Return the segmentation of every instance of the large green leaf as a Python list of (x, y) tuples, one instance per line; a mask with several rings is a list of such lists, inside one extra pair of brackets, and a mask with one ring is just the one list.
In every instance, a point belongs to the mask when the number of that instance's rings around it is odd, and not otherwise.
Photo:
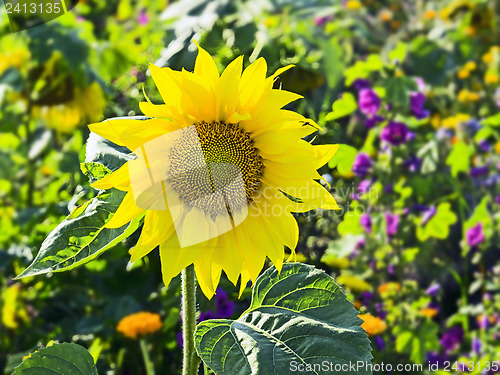
[(97, 370), (92, 357), (84, 347), (71, 343), (63, 343), (61, 344), (55, 344), (49, 347), (44, 348), (32, 354), (21, 363), (15, 370), (12, 375), (97, 375)]
[(353, 374), (372, 374), (364, 365), (354, 370), (348, 367), (350, 363), (371, 363), (371, 349), (369, 339), (360, 325), (361, 321), (357, 316), (357, 312), (333, 279), (322, 271), (301, 263), (284, 264), (280, 274), (273, 266), (258, 278), (254, 286), (251, 307), (237, 320), (208, 320), (198, 324), (196, 332), (196, 348), (201, 358), (217, 375), (281, 374), (325, 374), (325, 366), (346, 366), (341, 370), (334, 373)]
[(74, 268), (95, 258), (105, 251), (111, 248), (134, 232), (140, 225), (141, 217), (137, 217), (129, 223), (119, 228), (113, 229), (103, 227), (111, 218), (123, 199), (125, 193), (116, 189), (112, 189), (101, 193), (96, 197), (76, 208), (52, 231), (44, 241), (35, 259), (17, 278), (58, 271), (63, 271)]
[[(125, 193), (115, 189), (99, 192), (96, 197), (76, 208), (50, 233), (43, 243), (34, 261), (17, 278), (52, 272), (68, 270), (83, 264), (95, 258), (105, 251), (111, 248), (130, 235), (139, 227), (142, 216), (137, 217), (129, 223), (119, 228), (105, 228), (106, 223), (110, 220), (123, 200)], [(115, 144), (91, 132), (87, 142), (86, 161), (82, 166), (82, 171), (88, 175), (92, 182), (115, 170), (132, 158), (130, 151), (126, 148)], [(134, 117), (139, 120), (145, 117)]]

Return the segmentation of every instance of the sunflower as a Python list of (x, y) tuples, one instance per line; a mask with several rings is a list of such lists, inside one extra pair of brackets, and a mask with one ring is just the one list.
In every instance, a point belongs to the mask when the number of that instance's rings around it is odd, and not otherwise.
[(242, 71), (243, 56), (237, 58), (219, 75), (215, 60), (199, 46), (194, 72), (172, 70), (150, 64), (151, 75), (165, 104), (154, 104), (148, 99), (139, 105), (147, 120), (121, 119), (88, 125), (92, 131), (117, 144), (132, 150), (135, 157), (120, 168), (91, 185), (99, 189), (115, 188), (127, 192), (120, 206), (106, 226), (110, 228), (121, 227), (145, 211), (144, 225), (136, 246), (130, 250), (132, 263), (159, 246), (163, 280), (166, 285), (187, 266), (193, 264), (200, 287), (208, 298), (213, 297), (223, 271), (235, 286), (240, 278), (240, 294), (250, 280), (255, 280), (262, 269), (267, 256), (280, 271), (283, 262), (285, 245), (294, 252), (298, 239), (298, 225), (291, 212), (305, 212), (315, 209), (338, 209), (335, 199), (319, 182), (321, 177), (316, 170), (327, 162), (338, 149), (337, 145), (314, 145), (302, 139), (318, 130), (313, 121), (281, 107), (300, 98), (298, 94), (273, 88), (276, 77), (293, 66), (283, 67), (266, 79), (267, 64), (261, 57)]

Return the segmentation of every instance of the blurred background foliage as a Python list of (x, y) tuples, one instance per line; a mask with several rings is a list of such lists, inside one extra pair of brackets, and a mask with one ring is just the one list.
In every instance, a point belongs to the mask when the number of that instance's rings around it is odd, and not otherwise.
[[(262, 56), (266, 58), (270, 72), (290, 63), (296, 67), (281, 75), (276, 85), (304, 96), (293, 108), (322, 126), (315, 143), (343, 143), (343, 151), (321, 171), (342, 207), (342, 211), (297, 215), (301, 228), (298, 260), (326, 270), (341, 283), (362, 315), (374, 349), (375, 363), (390, 363), (464, 361), (457, 371), (478, 374), (500, 373), (492, 370), (466, 368), (469, 362), (500, 360), (500, 261), (499, 253), (500, 205), (500, 88), (500, 3), (486, 0), (354, 0), (332, 1), (310, 0), (146, 0), (80, 1), (72, 11), (49, 23), (12, 34), (2, 4), (0, 22), (0, 369), (8, 375), (24, 356), (53, 340), (76, 342), (90, 349), (101, 374), (145, 374), (138, 344), (116, 328), (122, 318), (142, 310), (160, 314), (163, 326), (147, 337), (151, 356), (158, 373), (178, 374), (180, 363), (179, 280), (165, 288), (161, 281), (157, 252), (131, 265), (127, 253), (139, 236), (133, 235), (96, 260), (70, 272), (13, 280), (31, 261), (48, 233), (73, 209), (95, 195), (79, 165), (85, 160), (86, 124), (109, 117), (141, 115), (138, 104), (144, 92), (157, 104), (161, 100), (148, 73), (148, 63), (192, 70), (196, 53), (194, 38), (215, 57), (220, 70), (237, 56), (245, 55), (245, 66)], [(236, 316), (247, 307), (250, 288), (239, 301), (236, 288), (224, 280), (220, 297), (210, 301), (199, 295), (201, 319)]]

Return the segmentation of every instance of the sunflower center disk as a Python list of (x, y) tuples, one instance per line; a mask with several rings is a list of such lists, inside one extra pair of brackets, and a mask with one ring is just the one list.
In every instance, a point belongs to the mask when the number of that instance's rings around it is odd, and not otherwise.
[(180, 246), (184, 247), (203, 242), (229, 231), (242, 222), (248, 213), (248, 204), (260, 187), (264, 167), (262, 159), (258, 153), (249, 134), (240, 129), (238, 124), (200, 122), (194, 125), (171, 132), (147, 142), (134, 151), (135, 158), (128, 162), (133, 197), (137, 206), (146, 210), (169, 210), (175, 227)]
[(191, 127), (182, 130), (185, 134), (174, 142), (169, 158), (168, 180), (171, 186), (185, 203), (193, 207), (197, 207), (213, 217), (222, 214), (231, 214), (250, 203), (253, 195), (260, 187), (263, 170), (263, 162), (254, 146), (249, 134), (240, 129), (239, 124), (226, 124), (222, 122), (200, 122)]

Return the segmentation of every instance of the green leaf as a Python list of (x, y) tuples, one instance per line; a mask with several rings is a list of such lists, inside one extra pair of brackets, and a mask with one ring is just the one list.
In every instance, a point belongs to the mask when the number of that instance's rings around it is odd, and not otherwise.
[(445, 239), (448, 237), (449, 231), (450, 226), (456, 222), (457, 218), (456, 214), (450, 209), (451, 205), (447, 202), (443, 202), (437, 207), (436, 212), (428, 221), (425, 225), (422, 225), (423, 218), (419, 218), (415, 219), (416, 229), (417, 227), (416, 233), (417, 237), (421, 242), (426, 241), (430, 237), (434, 237), (440, 239)]
[(90, 178), (91, 182), (91, 183), (102, 178), (111, 173), (111, 171), (105, 166), (99, 163), (91, 162), (87, 162), (85, 163), (81, 163), (80, 166), (81, 172)]
[(333, 169), (333, 168), (337, 168), (339, 174), (345, 177), (353, 177), (352, 167), (357, 154), (357, 150), (353, 147), (348, 145), (340, 144), (339, 148), (332, 158), (328, 163), (328, 166)]
[(196, 349), (201, 358), (217, 375), (280, 374), (304, 373), (317, 374), (326, 373), (321, 363), (327, 363), (348, 366), (342, 374), (372, 374), (365, 366), (351, 372), (348, 364), (357, 362), (370, 363), (372, 358), (370, 344), (366, 334), (360, 325), (362, 321), (357, 316), (357, 312), (333, 279), (325, 273), (311, 266), (299, 263), (286, 263), (280, 273), (273, 266), (257, 279), (252, 294), (252, 302), (250, 307), (238, 320), (207, 320), (198, 325), (195, 333)]
[(492, 116), (490, 116), (486, 118), (481, 121), (481, 124), (485, 126), (496, 127), (500, 126), (500, 113), (499, 113)]
[(55, 344), (49, 347), (44, 348), (32, 354), (21, 363), (15, 370), (13, 375), (98, 375), (97, 370), (92, 357), (85, 348), (79, 345), (71, 343), (64, 343), (60, 344)]
[(383, 84), (386, 89), (386, 100), (391, 104), (398, 107), (407, 107), (409, 103), (409, 92), (416, 90), (416, 85), (414, 81), (406, 77), (393, 77), (385, 80)]
[(454, 145), (452, 150), (448, 156), (445, 163), (451, 167), (451, 173), (454, 178), (461, 172), (465, 172), (469, 171), (470, 165), (470, 158), (473, 153), (467, 144), (463, 142), (459, 142)]
[(439, 349), (439, 342), (437, 338), (438, 332), (438, 327), (434, 322), (426, 321), (416, 331), (414, 327), (403, 326), (395, 328), (396, 340), (396, 351), (399, 353), (404, 353), (409, 354), (411, 363), (423, 363), (426, 358), (427, 352)]
[(397, 61), (400, 64), (402, 64), (406, 58), (408, 46), (406, 43), (400, 41), (396, 46), (390, 53), (389, 51), (389, 59), (393, 62)]
[(110, 249), (135, 231), (140, 225), (141, 216), (137, 217), (127, 224), (119, 228), (104, 228), (105, 224), (109, 221), (121, 203), (126, 192), (112, 189), (101, 193), (96, 197), (76, 208), (52, 231), (44, 241), (35, 259), (17, 278), (19, 278), (52, 272), (65, 271), (76, 267), (94, 259), (106, 250)]
[(333, 111), (327, 114), (324, 121), (333, 121), (338, 119), (349, 115), (354, 112), (358, 108), (357, 103), (355, 98), (352, 93), (347, 92), (343, 93), (341, 97), (333, 103), (332, 108)]

